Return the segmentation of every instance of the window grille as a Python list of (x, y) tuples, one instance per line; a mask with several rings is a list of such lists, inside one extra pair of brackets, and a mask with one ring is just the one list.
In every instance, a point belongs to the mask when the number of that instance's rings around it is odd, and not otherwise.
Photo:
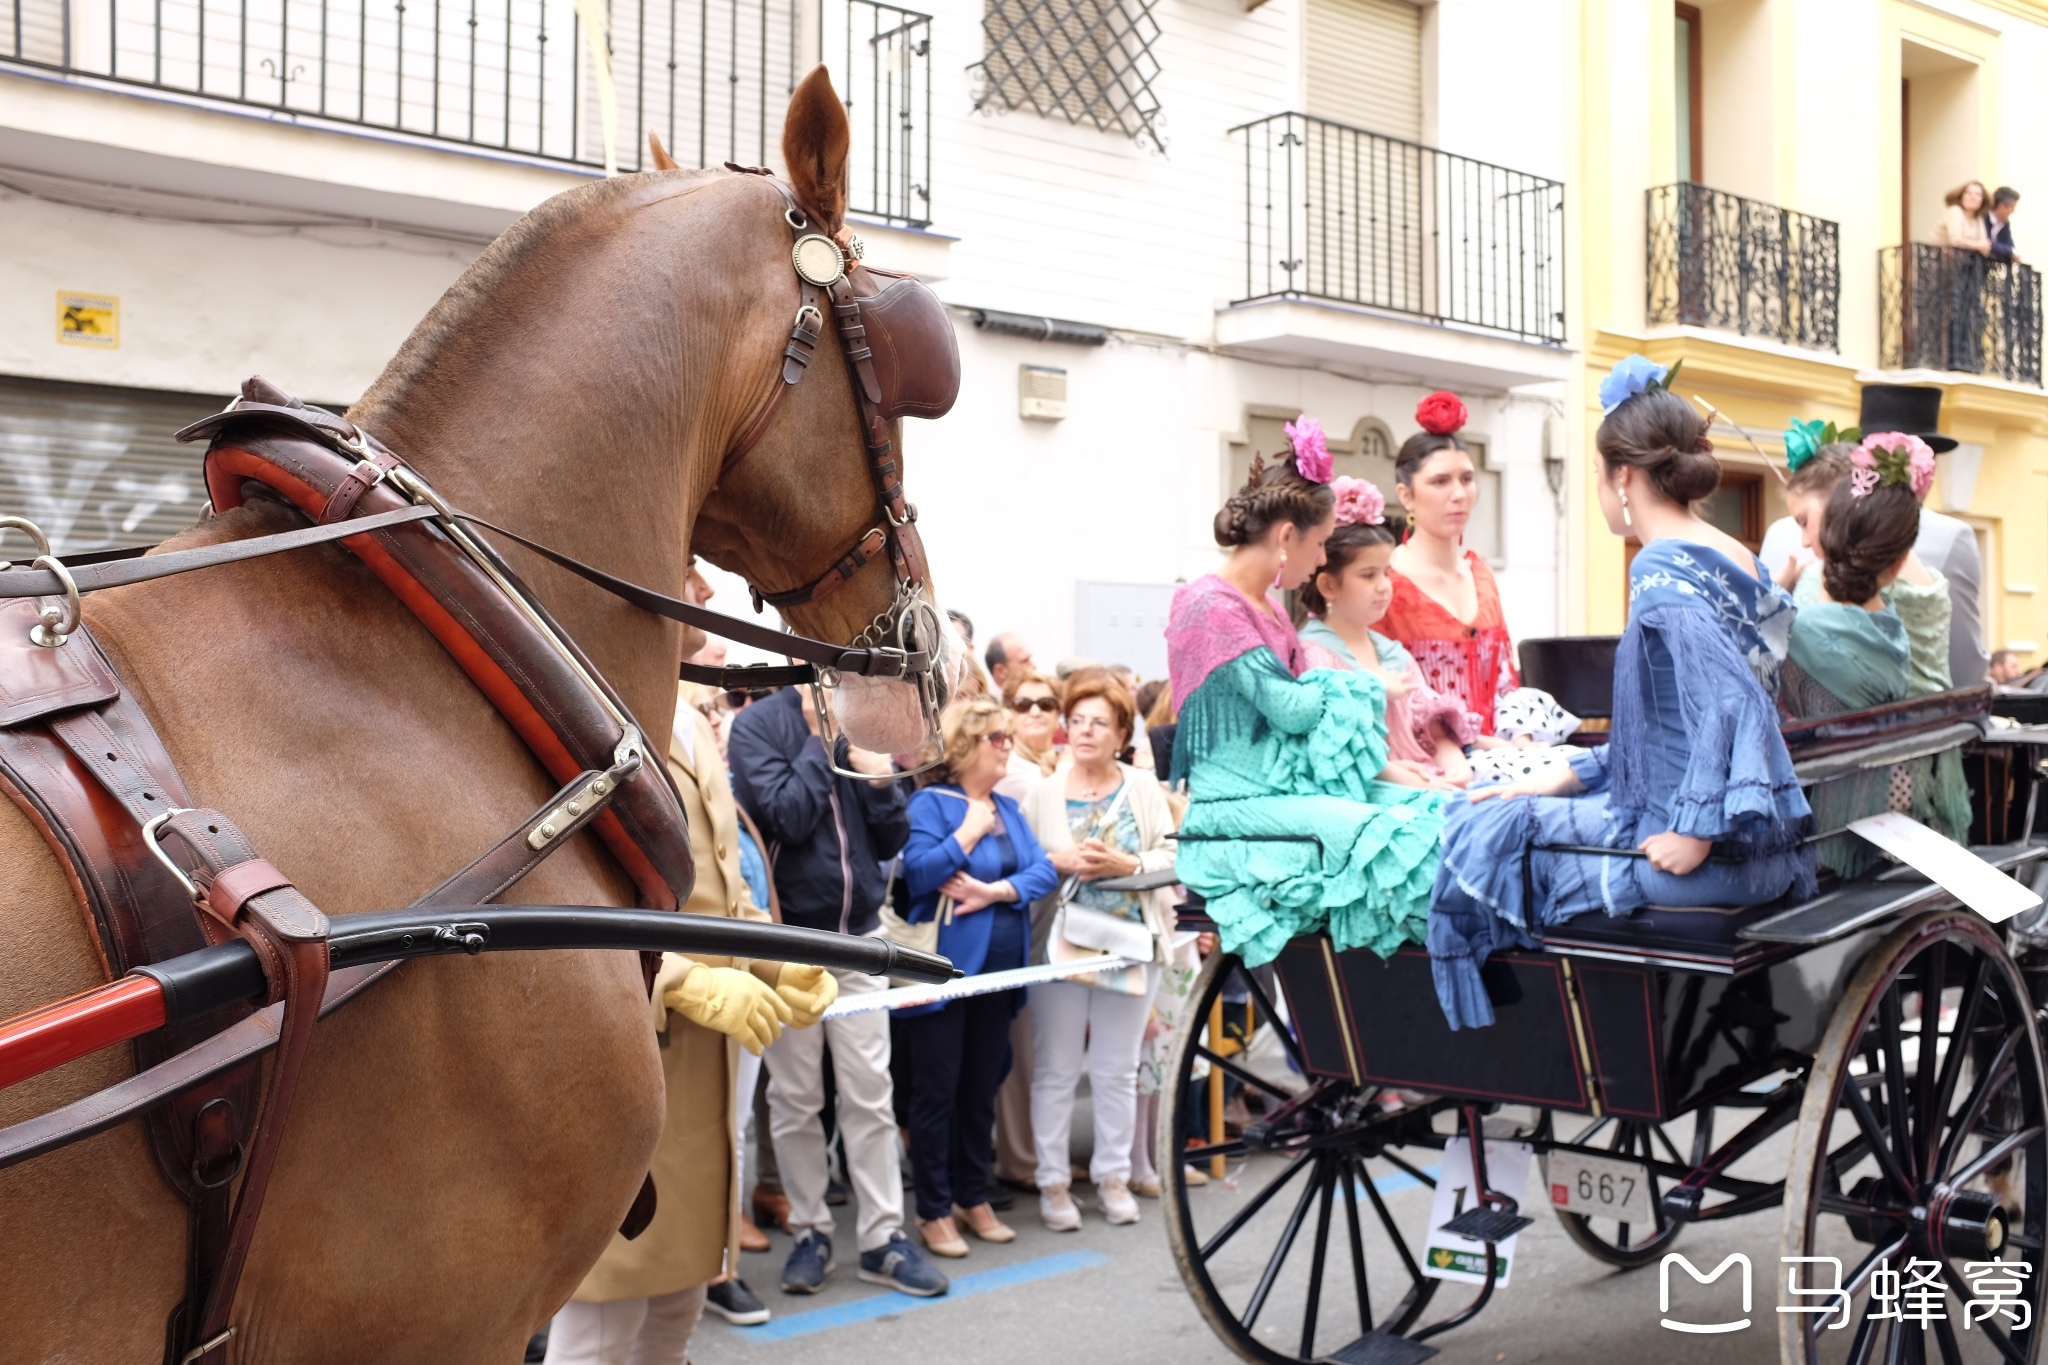
[(1151, 87), (1161, 70), (1151, 48), (1161, 32), (1152, 12), (1154, 0), (984, 0), (985, 58), (976, 67), (981, 82), (974, 107), (1020, 110), (1124, 135), (1158, 150), (1165, 149), (1159, 102)]

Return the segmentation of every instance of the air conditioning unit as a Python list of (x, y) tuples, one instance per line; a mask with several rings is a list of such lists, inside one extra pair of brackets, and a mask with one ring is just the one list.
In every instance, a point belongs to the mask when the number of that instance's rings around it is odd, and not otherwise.
[(1058, 421), (1068, 416), (1066, 369), (1026, 364), (1019, 367), (1019, 416), (1028, 420)]

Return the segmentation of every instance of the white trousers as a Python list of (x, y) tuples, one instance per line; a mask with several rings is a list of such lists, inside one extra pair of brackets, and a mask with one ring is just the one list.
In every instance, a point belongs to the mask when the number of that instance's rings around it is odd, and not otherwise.
[(593, 1303), (572, 1300), (553, 1318), (544, 1365), (685, 1365), (690, 1340), (705, 1304), (706, 1288), (701, 1285), (662, 1296)]
[(1136, 1121), (1136, 1075), (1144, 1029), (1160, 980), (1157, 966), (1146, 967), (1147, 990), (1142, 996), (1127, 996), (1065, 981), (1044, 982), (1029, 987), (1035, 1054), (1031, 1096), (1031, 1119), (1040, 1189), (1071, 1182), (1070, 1132), (1077, 1087), (1084, 1068), (1090, 1078), (1095, 1135), (1089, 1176), (1098, 1185), (1107, 1180), (1129, 1181)]
[[(807, 1030), (786, 1030), (764, 1056), (771, 1079), (769, 1098), (771, 1136), (785, 1192), (790, 1201), (789, 1230), (797, 1238), (812, 1230), (830, 1236), (835, 1222), (825, 1201), (829, 1175), (828, 1152), (822, 1124), (825, 1048), (831, 1048), (836, 1090), (836, 1118), (850, 1183), (858, 1202), (858, 1248), (864, 1252), (883, 1246), (903, 1224), (901, 1169), (894, 1113), (889, 1012), (877, 1010), (825, 1021)], [(842, 998), (887, 989), (886, 978), (834, 970)]]
[[(738, 1050), (739, 1059), (735, 1077), (735, 1097), (732, 1111), (735, 1134), (735, 1150), (743, 1168), (746, 1160), (747, 1142), (754, 1115), (754, 1101), (763, 1059), (743, 1047)], [(744, 1179), (737, 1182), (744, 1188)]]

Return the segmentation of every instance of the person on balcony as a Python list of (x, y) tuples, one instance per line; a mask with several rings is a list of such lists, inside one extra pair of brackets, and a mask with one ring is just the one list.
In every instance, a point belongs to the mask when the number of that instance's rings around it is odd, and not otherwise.
[(1288, 427), (1293, 450), (1269, 465), (1255, 456), (1248, 481), (1230, 496), (1213, 521), (1215, 540), (1232, 553), (1219, 570), (1183, 585), (1174, 594), (1167, 631), (1170, 676), (1178, 719), (1172, 778), (1187, 778), (1191, 800), (1181, 831), (1176, 867), (1185, 886), (1205, 898), (1225, 948), (1255, 967), (1271, 960), (1295, 935), (1327, 928), (1339, 949), (1368, 946), (1384, 957), (1422, 934), (1439, 846), (1443, 796), (1415, 766), (1388, 759), (1384, 688), (1374, 673), (1307, 668), (1299, 637), (1273, 592), (1299, 588), (1322, 565), (1335, 514), (1331, 458), (1320, 425), (1306, 418)]
[(1495, 1015), (1479, 969), (1495, 949), (1534, 946), (1543, 927), (1597, 909), (1618, 917), (1645, 905), (1748, 905), (1815, 889), (1814, 859), (1801, 843), (1813, 821), (1780, 731), (1771, 689), (1795, 609), (1752, 553), (1692, 510), (1720, 483), (1704, 417), (1666, 387), (1670, 371), (1636, 355), (1622, 362), (1599, 388), (1607, 415), (1597, 433), (1599, 500), (1612, 534), (1638, 537), (1643, 547), (1630, 566), (1630, 617), (1616, 654), (1611, 740), (1562, 766), (1520, 781), (1481, 787), (1447, 810), (1443, 861), (1433, 893), (1427, 940), (1439, 998), (1452, 1028), (1490, 1025)]
[(1463, 545), (1464, 532), (1477, 500), (1477, 474), (1468, 449), (1457, 435), (1469, 416), (1457, 395), (1441, 391), (1424, 397), (1415, 414), (1422, 431), (1405, 440), (1396, 457), (1396, 492), (1408, 516), (1406, 539), (1392, 552), (1390, 577), (1394, 594), (1380, 631), (1407, 648), (1430, 687), (1480, 716), (1482, 748), (1495, 738), (1527, 745), (1549, 745), (1566, 738), (1580, 723), (1545, 693), (1521, 686), (1495, 580), (1483, 558)]
[(2021, 265), (2022, 259), (2015, 250), (2011, 232), (2010, 220), (2020, 198), (2019, 192), (2008, 186), (2002, 186), (1993, 192), (1990, 211), (1990, 227), (1991, 257)]
[(1982, 182), (1972, 179), (1944, 196), (1945, 211), (1934, 229), (1934, 242), (1939, 246), (1988, 256), (1992, 254), (1991, 235), (1988, 226), (1989, 196)]

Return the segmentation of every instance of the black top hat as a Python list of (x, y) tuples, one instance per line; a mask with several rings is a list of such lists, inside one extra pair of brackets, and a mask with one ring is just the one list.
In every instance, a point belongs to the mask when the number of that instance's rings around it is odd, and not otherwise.
[(1867, 384), (1861, 390), (1859, 428), (1865, 436), (1887, 432), (1896, 432), (1919, 436), (1937, 453), (1953, 450), (1958, 441), (1937, 432), (1943, 390), (1932, 386), (1888, 384)]

